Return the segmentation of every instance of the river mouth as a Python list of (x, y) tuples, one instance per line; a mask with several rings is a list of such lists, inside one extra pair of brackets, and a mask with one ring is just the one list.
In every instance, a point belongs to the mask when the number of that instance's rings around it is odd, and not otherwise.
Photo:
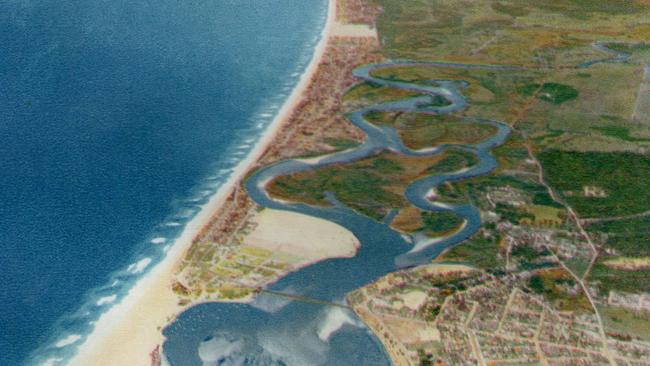
[[(414, 65), (409, 61), (361, 66), (354, 71), (355, 76), (365, 81), (394, 88), (419, 92), (421, 97), (372, 105), (348, 114), (348, 119), (367, 134), (366, 140), (358, 147), (312, 160), (286, 160), (261, 169), (248, 178), (245, 185), (250, 197), (262, 207), (293, 211), (332, 221), (350, 230), (361, 242), (361, 248), (353, 258), (326, 260), (289, 274), (267, 288), (272, 291), (287, 292), (324, 302), (320, 304), (289, 300), (262, 293), (251, 304), (205, 303), (188, 309), (163, 331), (167, 339), (164, 345), (164, 352), (171, 365), (232, 365), (230, 356), (215, 356), (217, 360), (203, 361), (196, 350), (200, 347), (206, 352), (206, 341), (223, 332), (254, 345), (247, 348), (253, 350), (244, 355), (239, 347), (238, 356), (245, 364), (330, 365), (350, 364), (361, 365), (389, 365), (390, 361), (382, 346), (351, 310), (324, 303), (334, 303), (346, 306), (346, 294), (396, 269), (428, 263), (444, 250), (472, 236), (481, 226), (479, 210), (470, 204), (449, 205), (430, 201), (427, 195), (430, 190), (446, 182), (462, 180), (488, 174), (498, 165), (489, 151), (505, 142), (511, 129), (505, 123), (474, 118), (472, 122), (496, 127), (496, 134), (476, 144), (442, 145), (426, 150), (411, 150), (404, 145), (392, 127), (376, 127), (363, 117), (370, 112), (398, 111), (442, 115), (462, 111), (468, 104), (462, 93), (463, 83), (439, 81), (432, 86), (378, 78), (371, 75), (376, 69)], [(451, 211), (466, 222), (460, 229), (439, 240), (416, 248), (386, 224), (373, 220), (339, 204), (328, 208), (289, 203), (271, 198), (265, 190), (266, 184), (276, 177), (326, 166), (349, 163), (388, 150), (410, 156), (428, 156), (442, 153), (450, 148), (459, 148), (475, 155), (479, 163), (456, 172), (429, 176), (412, 182), (407, 188), (405, 196), (413, 206), (428, 212)], [(464, 67), (458, 64), (432, 63), (417, 63), (434, 67)], [(445, 98), (449, 103), (434, 103), (439, 96)], [(503, 66), (495, 66), (494, 70), (502, 70)], [(260, 352), (272, 358), (260, 357)]]

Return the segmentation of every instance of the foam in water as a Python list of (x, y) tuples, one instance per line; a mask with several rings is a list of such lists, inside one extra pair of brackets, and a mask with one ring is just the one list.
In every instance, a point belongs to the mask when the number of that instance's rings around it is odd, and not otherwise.
[(142, 273), (149, 265), (152, 261), (152, 259), (148, 257), (143, 259), (139, 261), (130, 265), (127, 269), (127, 271), (133, 274), (135, 274)]
[[(254, 307), (268, 313), (274, 313), (282, 309), (292, 301), (290, 298), (270, 295), (261, 294), (257, 296), (251, 304)], [(297, 294), (296, 291), (291, 288), (286, 288), (281, 290), (282, 293), (289, 294)]]
[(55, 345), (55, 347), (60, 348), (62, 348), (75, 343), (81, 339), (81, 336), (77, 334), (72, 334), (58, 341)]
[(103, 297), (99, 299), (96, 303), (97, 306), (100, 306), (114, 302), (118, 296), (115, 294), (112, 295)]
[(240, 339), (229, 339), (223, 336), (221, 337), (214, 337), (204, 342), (199, 346), (198, 353), (202, 361), (204, 366), (215, 366), (225, 364), (244, 364), (245, 360), (245, 357), (242, 353), (244, 346), (244, 340)]
[(349, 310), (337, 307), (331, 307), (327, 312), (318, 330), (318, 337), (324, 342), (329, 341), (331, 335), (335, 333), (347, 324), (357, 326), (361, 326), (357, 320), (351, 315)]
[(164, 237), (155, 237), (157, 238), (153, 238), (151, 241), (152, 244), (160, 244), (165, 243), (167, 239)]
[(53, 366), (57, 364), (59, 362), (63, 360), (62, 358), (50, 358), (41, 363), (41, 366)]

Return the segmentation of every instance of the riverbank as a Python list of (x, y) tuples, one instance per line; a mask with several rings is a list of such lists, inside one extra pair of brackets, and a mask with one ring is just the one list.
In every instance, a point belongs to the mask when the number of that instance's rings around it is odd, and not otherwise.
[(172, 279), (181, 260), (203, 228), (210, 223), (214, 215), (246, 174), (263, 155), (300, 102), (303, 94), (312, 80), (326, 48), (330, 36), (336, 8), (336, 0), (329, 0), (328, 17), (319, 42), (314, 51), (312, 59), (289, 97), (263, 136), (250, 153), (236, 168), (227, 182), (223, 184), (196, 216), (189, 222), (164, 259), (130, 290), (127, 296), (98, 319), (95, 329), (78, 349), (76, 356), (68, 363), (72, 365), (148, 365), (150, 361), (149, 353), (164, 340), (160, 329), (184, 309), (178, 303), (178, 296), (171, 291)]

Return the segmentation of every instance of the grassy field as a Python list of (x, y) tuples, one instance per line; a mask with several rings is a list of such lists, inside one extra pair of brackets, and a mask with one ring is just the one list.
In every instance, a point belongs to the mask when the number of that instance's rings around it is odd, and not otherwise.
[(519, 88), (520, 93), (526, 96), (530, 96), (534, 95), (539, 99), (554, 104), (558, 105), (577, 98), (579, 94), (578, 90), (568, 85), (557, 83), (545, 83), (541, 84), (533, 83), (528, 83)]
[[(546, 148), (566, 150), (615, 152), (620, 151), (637, 151), (640, 146), (650, 146), (650, 127), (630, 120), (634, 110), (637, 98), (636, 94), (642, 73), (641, 66), (626, 64), (599, 64), (584, 70), (555, 70), (546, 76), (547, 83), (541, 85), (565, 85), (565, 90), (561, 96), (551, 93), (545, 93), (538, 83), (532, 83), (519, 89), (522, 94), (531, 94), (535, 86), (541, 88), (536, 95), (541, 101), (530, 106), (528, 111), (517, 126), (526, 132), (541, 149)], [(560, 87), (550, 88), (555, 90)]]
[(606, 306), (600, 306), (600, 312), (607, 332), (636, 337), (646, 341), (650, 341), (650, 316), (647, 314), (637, 312), (621, 308)]
[(638, 43), (648, 39), (646, 25), (650, 10), (642, 0), (613, 0), (609, 1), (587, 0), (554, 1), (550, 0), (527, 2), (512, 0), (484, 0), (468, 2), (460, 0), (435, 1), (419, 0), (374, 0), (384, 11), (380, 14), (377, 25), (382, 37), (382, 45), (387, 56), (396, 59), (443, 60), (486, 63), (519, 64), (537, 66), (575, 64), (585, 60), (596, 58), (600, 54), (590, 47), (591, 43), (604, 38), (612, 42), (623, 42)]
[(434, 156), (412, 157), (387, 152), (352, 163), (332, 166), (279, 177), (270, 183), (268, 191), (274, 197), (292, 201), (318, 205), (327, 205), (326, 192), (331, 192), (340, 201), (350, 207), (379, 221), (393, 209), (402, 209), (409, 206), (404, 196), (405, 187), (415, 180), (429, 175), (449, 172), (461, 169), (476, 163), (475, 156), (464, 151), (450, 150)]
[(426, 212), (422, 214), (422, 220), (423, 224), (422, 229), (429, 237), (436, 237), (443, 236), (459, 228), (463, 222), (462, 219), (453, 213), (449, 212)]
[(352, 163), (322, 168), (276, 178), (269, 186), (269, 193), (275, 197), (310, 204), (327, 205), (325, 198), (326, 192), (331, 192), (340, 201), (349, 207), (375, 219), (379, 220), (389, 213), (392, 209), (400, 209), (408, 206), (407, 200), (403, 196), (406, 186), (414, 180), (430, 174), (429, 170), (445, 157), (445, 154), (429, 157), (408, 157), (391, 153), (384, 153)]
[(362, 107), (394, 100), (398, 100), (422, 95), (416, 92), (394, 88), (392, 87), (382, 86), (367, 82), (362, 82), (354, 86), (347, 90), (343, 97), (343, 102), (346, 110), (350, 111)]
[(650, 268), (639, 268), (624, 270), (607, 264), (623, 257), (641, 258), (650, 256), (650, 216), (632, 219), (597, 223), (588, 226), (588, 231), (594, 235), (606, 235), (607, 239), (606, 243), (607, 247), (615, 250), (616, 255), (614, 256), (604, 254), (600, 256), (590, 275), (590, 280), (600, 282), (600, 287), (605, 290), (615, 290), (631, 292), (644, 291), (650, 291)]
[(453, 68), (449, 67), (437, 67), (418, 65), (419, 66), (394, 67), (381, 69), (374, 72), (373, 76), (391, 80), (400, 80), (421, 83), (429, 83), (433, 80), (455, 80), (467, 82), (468, 86), (457, 84), (463, 95), (467, 97), (470, 104), (464, 115), (507, 122), (511, 123), (516, 111), (531, 97), (521, 92), (525, 86), (537, 83), (541, 80), (543, 75), (540, 71), (529, 70), (507, 71)]
[(410, 206), (400, 210), (398, 214), (391, 224), (391, 227), (405, 233), (413, 233), (422, 232), (431, 237), (439, 237), (450, 233), (456, 230), (462, 225), (463, 221), (459, 217), (452, 213), (448, 212), (424, 212), (414, 207)]
[(503, 267), (505, 263), (503, 259), (499, 254), (499, 242), (498, 238), (488, 239), (476, 234), (475, 236), (452, 248), (445, 252), (435, 259), (435, 261), (443, 262), (445, 261), (462, 262), (478, 268), (489, 269), (495, 269)]
[[(650, 181), (650, 160), (648, 156), (629, 153), (570, 152), (554, 150), (542, 152), (539, 156), (540, 161), (544, 167), (547, 180), (578, 212), (583, 217), (603, 217), (634, 214), (648, 210), (650, 206), (650, 185), (646, 182)], [(602, 191), (602, 195), (589, 195), (587, 191), (588, 187), (593, 187)]]
[(475, 123), (460, 123), (461, 118), (453, 115), (430, 115), (418, 113), (400, 113), (375, 112), (367, 114), (366, 118), (372, 123), (378, 125), (386, 125), (393, 126), (397, 131), (404, 144), (411, 149), (421, 149), (435, 146), (441, 144), (473, 144), (484, 140), (496, 133), (496, 128), (492, 126)]
[(609, 291), (613, 290), (633, 293), (650, 291), (650, 269), (624, 270), (616, 269), (604, 264), (613, 257), (604, 256), (599, 258), (598, 262), (594, 266), (589, 276), (589, 282), (597, 284), (601, 291)]

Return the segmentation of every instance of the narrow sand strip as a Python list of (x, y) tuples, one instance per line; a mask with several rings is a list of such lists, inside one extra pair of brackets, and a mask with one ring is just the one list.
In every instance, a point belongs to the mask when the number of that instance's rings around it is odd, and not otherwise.
[(183, 309), (177, 305), (177, 297), (171, 290), (171, 285), (176, 266), (181, 260), (202, 228), (209, 224), (211, 217), (223, 203), (248, 170), (259, 160), (266, 149), (274, 139), (284, 123), (289, 120), (291, 113), (301, 100), (302, 95), (307, 88), (317, 68), (324, 53), (330, 36), (336, 8), (336, 0), (329, 0), (327, 21), (311, 61), (291, 94), (250, 154), (236, 168), (228, 181), (222, 185), (201, 210), (187, 225), (162, 262), (157, 265), (140, 281), (130, 291), (127, 296), (98, 319), (95, 329), (79, 348), (76, 356), (70, 361), (69, 365), (89, 366), (145, 366), (150, 365), (150, 352), (165, 340), (159, 330)]

